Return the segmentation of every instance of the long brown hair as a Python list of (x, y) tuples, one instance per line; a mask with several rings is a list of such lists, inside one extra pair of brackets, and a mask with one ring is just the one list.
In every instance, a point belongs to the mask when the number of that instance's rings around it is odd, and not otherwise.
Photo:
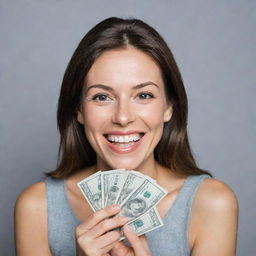
[(88, 71), (98, 56), (102, 53), (107, 50), (119, 48), (125, 48), (129, 45), (141, 50), (153, 58), (160, 67), (165, 85), (166, 95), (167, 99), (173, 106), (173, 114), (171, 120), (164, 124), (163, 134), (161, 139), (154, 151), (155, 158), (161, 165), (171, 169), (175, 173), (186, 176), (188, 175), (211, 174), (203, 169), (198, 168), (191, 151), (187, 134), (187, 117), (188, 107), (186, 94), (180, 73), (172, 53), (164, 40), (157, 31), (143, 21), (136, 19), (124, 19), (113, 17), (104, 20), (91, 29), (80, 42), (71, 59), (64, 74), (58, 105), (57, 118), (60, 135), (60, 141), (58, 163), (57, 169), (46, 174), (56, 178), (62, 178), (66, 177), (82, 168), (96, 164), (96, 154), (87, 139), (85, 135), (83, 127), (77, 120), (77, 112), (80, 106), (83, 88)]

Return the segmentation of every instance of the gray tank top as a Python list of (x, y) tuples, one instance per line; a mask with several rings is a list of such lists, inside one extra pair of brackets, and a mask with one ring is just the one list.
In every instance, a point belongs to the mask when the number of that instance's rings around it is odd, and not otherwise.
[[(158, 229), (152, 231), (146, 234), (149, 246), (153, 256), (188, 256), (191, 254), (188, 242), (188, 226), (190, 213), (194, 197), (201, 181), (206, 178), (212, 178), (207, 175), (200, 175), (198, 176), (188, 176), (178, 194), (171, 208), (163, 219), (164, 226)], [(47, 177), (45, 181), (47, 193), (48, 219), (48, 239), (50, 248), (53, 256), (76, 256), (75, 227), (80, 224), (72, 209), (67, 197), (65, 182), (63, 179), (54, 179)]]

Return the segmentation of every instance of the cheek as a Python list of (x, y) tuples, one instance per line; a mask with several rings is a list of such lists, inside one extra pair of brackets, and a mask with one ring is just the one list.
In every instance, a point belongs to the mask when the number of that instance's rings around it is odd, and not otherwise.
[(98, 129), (101, 128), (102, 124), (108, 120), (109, 118), (109, 111), (106, 111), (106, 109), (100, 108), (99, 107), (97, 108), (86, 107), (84, 108), (85, 118), (85, 126), (88, 128), (94, 129)]
[(153, 105), (148, 105), (143, 108), (140, 108), (137, 113), (139, 113), (139, 115), (150, 127), (155, 128), (156, 128), (163, 125), (164, 121), (164, 110), (162, 104), (151, 104)]
[(99, 108), (93, 108), (85, 107), (84, 110), (84, 120), (85, 120), (84, 124), (84, 128), (85, 134), (87, 138), (92, 145), (94, 145), (95, 136), (94, 134), (99, 131), (103, 128), (106, 122), (106, 120), (109, 120), (109, 116), (108, 112), (103, 110)]

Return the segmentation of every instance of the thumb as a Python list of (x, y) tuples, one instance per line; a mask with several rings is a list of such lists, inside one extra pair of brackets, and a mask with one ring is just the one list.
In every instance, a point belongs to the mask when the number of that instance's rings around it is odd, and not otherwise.
[(148, 248), (147, 244), (146, 239), (140, 239), (134, 231), (130, 228), (128, 224), (127, 224), (123, 227), (123, 231), (125, 236), (133, 248), (134, 250), (135, 255), (138, 256), (142, 255), (145, 256), (151, 255), (151, 254)]
[(111, 255), (114, 256), (121, 256), (128, 255), (129, 253), (129, 249), (123, 242), (119, 242), (112, 248), (111, 253)]

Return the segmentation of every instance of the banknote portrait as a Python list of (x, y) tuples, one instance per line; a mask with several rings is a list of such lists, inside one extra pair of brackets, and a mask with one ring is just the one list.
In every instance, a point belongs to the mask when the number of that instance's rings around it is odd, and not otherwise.
[(138, 216), (143, 214), (147, 208), (147, 204), (146, 203), (143, 199), (139, 198), (137, 198), (130, 200), (126, 205), (126, 206), (123, 212), (124, 215), (129, 217), (132, 218), (136, 218)]

